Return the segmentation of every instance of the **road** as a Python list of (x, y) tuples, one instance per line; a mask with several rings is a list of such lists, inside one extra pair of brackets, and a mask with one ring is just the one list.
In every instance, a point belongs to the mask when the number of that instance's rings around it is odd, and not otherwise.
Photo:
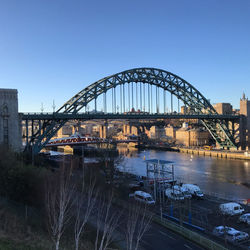
[(155, 223), (154, 222), (151, 226), (150, 230), (145, 234), (141, 243), (141, 246), (146, 250), (165, 250), (167, 249), (172, 250), (170, 249), (177, 250), (199, 250), (204, 249), (197, 245), (192, 242), (191, 242), (177, 234), (176, 234), (162, 226)]

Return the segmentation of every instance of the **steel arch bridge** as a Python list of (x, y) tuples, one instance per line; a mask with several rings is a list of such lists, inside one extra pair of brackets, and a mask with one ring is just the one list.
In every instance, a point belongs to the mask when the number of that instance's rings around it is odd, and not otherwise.
[[(234, 137), (229, 128), (228, 121), (218, 114), (208, 100), (192, 85), (180, 77), (170, 72), (164, 70), (153, 68), (137, 68), (128, 70), (106, 77), (95, 82), (82, 90), (74, 96), (55, 112), (49, 116), (45, 114), (23, 114), (23, 118), (26, 122), (26, 149), (31, 147), (34, 154), (38, 153), (48, 142), (52, 137), (68, 120), (77, 119), (85, 120), (92, 119), (133, 119), (131, 109), (134, 110), (135, 106), (140, 108), (139, 112), (135, 113), (134, 119), (145, 119), (162, 118), (166, 117), (171, 118), (171, 115), (179, 117), (173, 111), (173, 97), (177, 98), (178, 102), (178, 110), (180, 100), (189, 111), (189, 117), (199, 118), (215, 140), (222, 148), (236, 148)], [(166, 113), (166, 91), (171, 95), (171, 113)], [(97, 112), (97, 100), (99, 96), (103, 96), (103, 112)], [(95, 112), (90, 114), (87, 110), (90, 102), (94, 102)], [(112, 101), (112, 112), (107, 114), (107, 102)], [(28, 136), (28, 125), (31, 120), (32, 128), (31, 136)], [(107, 100), (107, 91), (112, 90), (112, 100)], [(34, 129), (34, 121), (38, 120), (39, 128)], [(163, 105), (163, 111), (161, 114), (158, 106)], [(160, 88), (163, 94), (161, 99), (159, 90)], [(118, 103), (120, 103), (120, 110), (116, 109)], [(155, 101), (155, 113), (153, 110), (153, 104)], [(152, 87), (156, 88), (153, 95)], [(85, 108), (85, 112), (81, 111)], [(163, 104), (160, 100), (163, 99)]]

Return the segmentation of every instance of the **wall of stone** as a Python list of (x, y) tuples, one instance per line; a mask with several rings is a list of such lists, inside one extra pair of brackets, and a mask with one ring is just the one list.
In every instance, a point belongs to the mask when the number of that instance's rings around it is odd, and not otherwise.
[(20, 151), (21, 149), (22, 144), (21, 139), (21, 133), (20, 118), (18, 112), (18, 98), (17, 94), (18, 94), (16, 89), (0, 89), (0, 144), (4, 144), (8, 145), (16, 151)]

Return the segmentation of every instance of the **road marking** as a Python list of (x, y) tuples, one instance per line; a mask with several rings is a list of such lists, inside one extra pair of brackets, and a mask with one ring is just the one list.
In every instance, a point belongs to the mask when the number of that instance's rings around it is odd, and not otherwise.
[(159, 231), (161, 234), (167, 237), (168, 237), (173, 240), (177, 240), (176, 239), (164, 232), (160, 231)]
[(185, 244), (184, 245), (185, 247), (189, 249), (193, 249), (191, 247)]

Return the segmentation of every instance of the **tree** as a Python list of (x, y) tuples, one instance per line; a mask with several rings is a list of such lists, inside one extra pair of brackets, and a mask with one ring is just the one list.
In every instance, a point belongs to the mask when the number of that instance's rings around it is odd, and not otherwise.
[(121, 212), (116, 210), (112, 207), (113, 193), (112, 191), (106, 196), (104, 196), (100, 197), (98, 206), (96, 226), (96, 231), (95, 250), (106, 250), (111, 243), (113, 242), (114, 238), (114, 233), (118, 226), (120, 217), (121, 217)]
[(71, 210), (73, 203), (73, 196), (75, 193), (75, 187), (71, 179), (71, 168), (67, 169), (64, 163), (59, 170), (59, 172), (54, 178), (50, 178), (47, 183), (46, 202), (46, 207), (48, 219), (48, 228), (52, 239), (55, 245), (55, 249), (58, 250), (59, 248), (61, 238), (65, 230), (66, 226), (72, 217)]
[(98, 160), (101, 166), (101, 168), (104, 172), (106, 176), (106, 181), (113, 186), (115, 177), (119, 172), (117, 168), (118, 165), (124, 160), (122, 155), (116, 155), (114, 151), (106, 150), (99, 155)]
[(128, 213), (125, 236), (126, 235), (127, 250), (137, 250), (144, 234), (149, 230), (152, 219), (152, 213), (149, 212), (149, 208), (147, 204), (143, 204), (138, 202), (134, 202), (129, 204)]
[(83, 234), (85, 226), (92, 212), (97, 200), (98, 192), (96, 188), (96, 179), (92, 176), (90, 176), (89, 181), (89, 183), (85, 184), (84, 177), (83, 175), (83, 182), (81, 191), (77, 198), (76, 203), (76, 214), (74, 230), (75, 244), (75, 249), (78, 250), (79, 248), (79, 244), (80, 236)]

